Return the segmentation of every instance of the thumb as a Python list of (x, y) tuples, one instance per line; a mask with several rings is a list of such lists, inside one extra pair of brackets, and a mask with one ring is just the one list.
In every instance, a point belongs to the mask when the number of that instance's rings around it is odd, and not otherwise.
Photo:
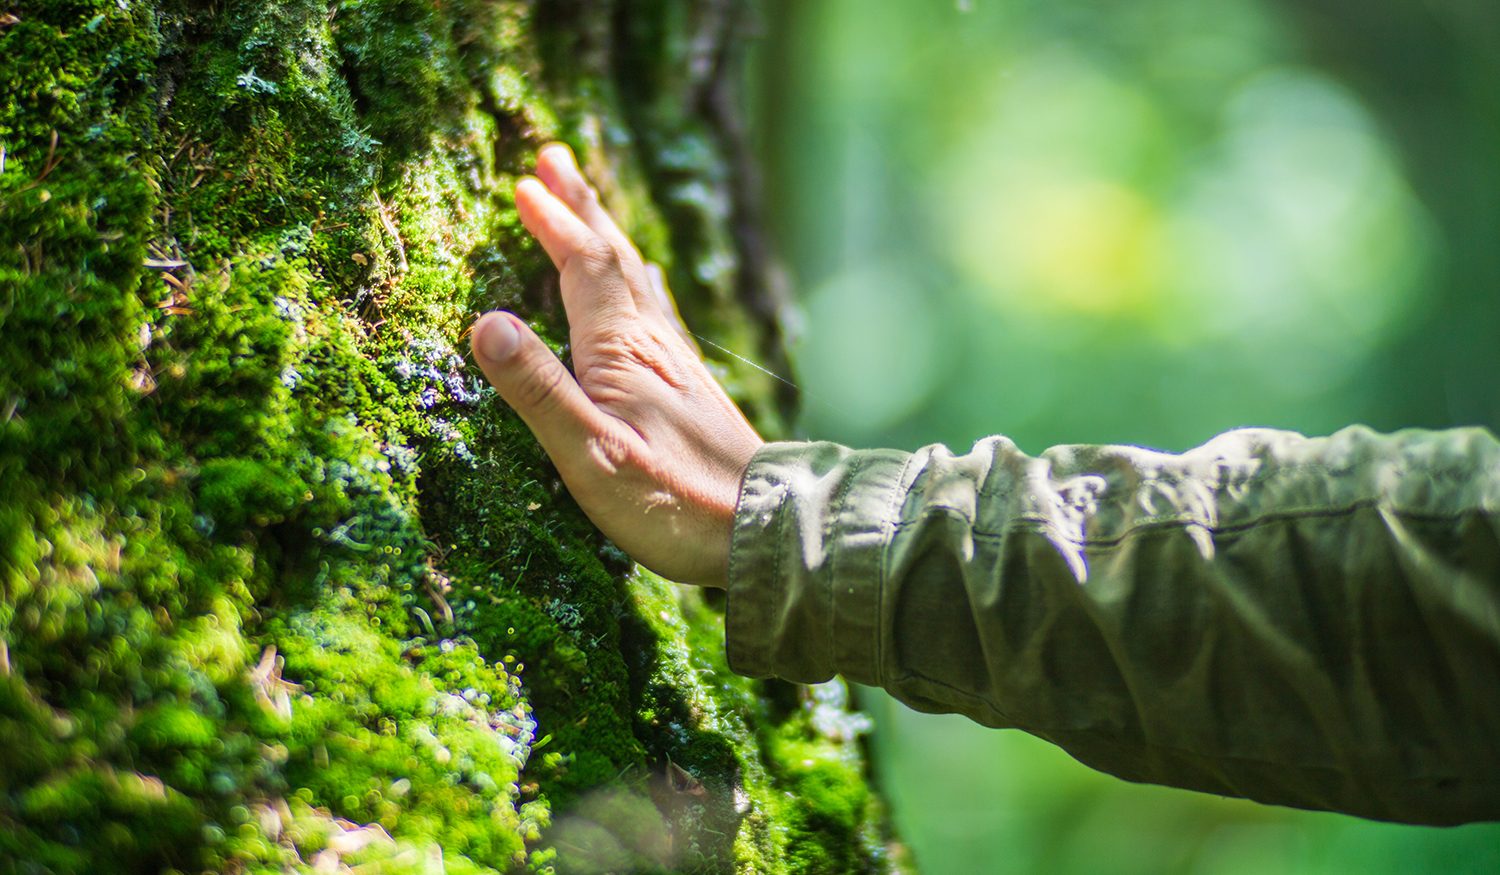
[(602, 431), (604, 415), (584, 393), (570, 372), (543, 342), (517, 317), (507, 312), (492, 311), (481, 317), (471, 332), (471, 345), (477, 361), (488, 380), (510, 406), (518, 412), (549, 454), (556, 460), (584, 447), (590, 436)]

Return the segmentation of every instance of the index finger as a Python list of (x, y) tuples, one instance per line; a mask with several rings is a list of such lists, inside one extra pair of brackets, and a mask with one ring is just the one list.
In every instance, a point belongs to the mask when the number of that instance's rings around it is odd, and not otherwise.
[(595, 188), (584, 178), (570, 147), (561, 142), (553, 142), (541, 149), (536, 160), (537, 177), (589, 228), (614, 246), (620, 256), (622, 268), (637, 307), (643, 315), (651, 315), (657, 303), (649, 293), (649, 278), (643, 275), (644, 263), (638, 250), (604, 207)]
[(518, 182), (515, 192), (515, 202), (522, 222), (540, 243), (560, 272), (562, 294), (570, 322), (576, 325), (598, 324), (601, 320), (636, 313), (617, 250), (611, 243), (588, 227), (570, 208), (537, 179), (529, 177)]

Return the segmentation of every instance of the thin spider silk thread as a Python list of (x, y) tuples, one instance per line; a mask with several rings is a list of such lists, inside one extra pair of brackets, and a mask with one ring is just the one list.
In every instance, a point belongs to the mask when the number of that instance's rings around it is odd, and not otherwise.
[(753, 361), (695, 332), (689, 330), (689, 334), (698, 340), (721, 352), (726, 354), (768, 376), (800, 392), (804, 391), (798, 385)]
[(689, 329), (688, 333), (701, 342), (796, 390), (806, 401), (816, 403), (834, 411), (847, 421), (857, 421), (857, 417), (845, 409), (805, 390), (795, 383), (764, 367), (756, 362)]

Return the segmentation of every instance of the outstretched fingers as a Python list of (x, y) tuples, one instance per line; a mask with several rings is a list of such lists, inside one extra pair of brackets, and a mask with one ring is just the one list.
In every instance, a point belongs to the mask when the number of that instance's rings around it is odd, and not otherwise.
[(522, 223), (540, 243), (562, 275), (562, 292), (570, 323), (576, 326), (597, 326), (623, 316), (634, 315), (635, 307), (618, 252), (613, 245), (586, 225), (572, 210), (539, 180), (527, 177), (516, 184), (515, 201)]
[(644, 262), (635, 246), (604, 207), (595, 189), (585, 178), (570, 147), (563, 143), (555, 142), (542, 148), (537, 157), (537, 177), (593, 231), (612, 245), (621, 259), (622, 269), (636, 304), (642, 313), (649, 314), (658, 308), (650, 289)]
[(570, 208), (588, 227), (623, 251), (634, 251), (634, 247), (602, 205), (595, 190), (584, 178), (571, 149), (564, 143), (550, 143), (538, 152), (536, 164), (538, 178)]

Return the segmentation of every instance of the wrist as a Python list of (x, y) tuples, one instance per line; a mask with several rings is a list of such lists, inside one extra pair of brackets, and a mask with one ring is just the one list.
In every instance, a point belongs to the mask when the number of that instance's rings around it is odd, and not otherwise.
[(708, 574), (698, 583), (707, 587), (727, 590), (730, 584), (730, 569), (732, 545), (737, 517), (742, 499), (745, 479), (755, 456), (766, 443), (757, 436), (752, 434), (752, 439), (745, 442), (724, 462), (722, 484), (717, 491), (721, 497), (712, 515), (711, 534), (705, 543), (713, 545)]

